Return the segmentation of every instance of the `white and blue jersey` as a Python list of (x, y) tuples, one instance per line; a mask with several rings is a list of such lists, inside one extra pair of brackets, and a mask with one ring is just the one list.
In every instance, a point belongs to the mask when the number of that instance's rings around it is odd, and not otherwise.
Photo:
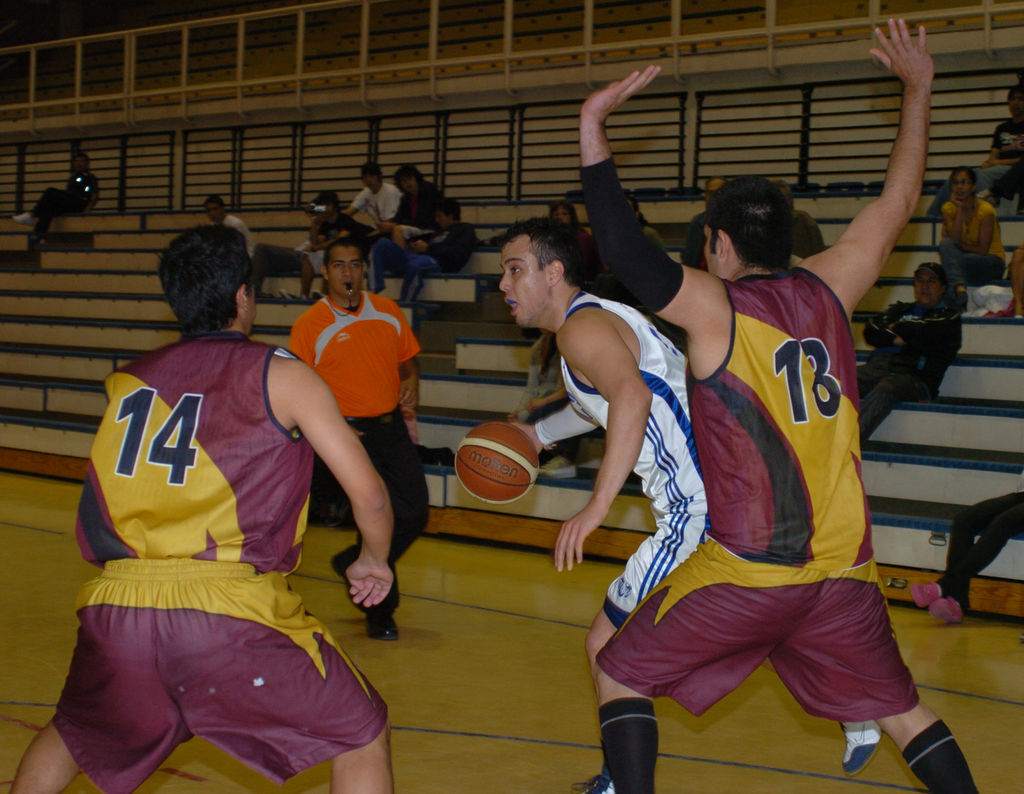
[[(653, 395), (644, 441), (633, 471), (642, 479), (642, 490), (651, 501), (658, 529), (656, 533), (645, 540), (627, 562), (624, 572), (610, 584), (604, 609), (616, 628), (620, 626), (631, 611), (667, 574), (685, 560), (702, 540), (709, 526), (704, 488), (690, 421), (686, 387), (686, 357), (643, 315), (631, 307), (581, 292), (571, 301), (566, 317), (583, 308), (599, 308), (620, 317), (634, 332), (639, 344), (638, 369)], [(597, 390), (579, 380), (563, 359), (562, 364), (564, 382), (574, 409), (581, 415), (607, 428), (608, 403)]]

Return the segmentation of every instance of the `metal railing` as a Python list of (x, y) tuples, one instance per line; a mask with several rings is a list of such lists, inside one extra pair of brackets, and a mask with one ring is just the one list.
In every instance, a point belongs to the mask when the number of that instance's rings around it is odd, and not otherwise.
[[(360, 100), (369, 107), (371, 88), (383, 78), (400, 74), (412, 94), (438, 97), (438, 81), (461, 70), (501, 72), (506, 92), (514, 94), (513, 74), (533, 68), (527, 61), (568, 59), (584, 68), (584, 83), (592, 84), (594, 66), (632, 52), (657, 53), (671, 60), (670, 74), (682, 83), (686, 55), (713, 46), (760, 53), (761, 66), (774, 74), (778, 50), (804, 36), (803, 44), (857, 34), (886, 19), (889, 5), (881, 0), (868, 0), (868, 15), (781, 25), (778, 20), (793, 18), (796, 0), (763, 0), (763, 23), (701, 33), (684, 32), (683, 0), (671, 0), (668, 20), (661, 18), (650, 36), (608, 41), (609, 24), (600, 28), (595, 15), (595, 0), (587, 0), (570, 7), (575, 18), (568, 28), (573, 44), (553, 47), (535, 43), (529, 34), (515, 32), (516, 12), (512, 0), (502, 0), (500, 50), (496, 34), (480, 39), (494, 45), (485, 53), (454, 56), (438, 53), (445, 40), (441, 0), (430, 0), (426, 23), (412, 35), (425, 45), (426, 55), (398, 62), (374, 57), (374, 12), (393, 3), (364, 0), (336, 0), (96, 35), (2, 49), (0, 57), (29, 59), (23, 85), (11, 87), (10, 68), (5, 93), (0, 95), (0, 112), (11, 118), (21, 113), (33, 128), (38, 116), (56, 111), (74, 116), (77, 124), (84, 111), (105, 104), (118, 109), (126, 123), (135, 123), (137, 106), (154, 100), (175, 105), (179, 116), (188, 119), (190, 104), (214, 94), (233, 97), (236, 111), (242, 114), (247, 93), (255, 90), (285, 92), (293, 95), (293, 108), (304, 109), (309, 91), (333, 82), (357, 87)], [(310, 69), (311, 60), (325, 57), (306, 44), (309, 16), (358, 7), (360, 23), (354, 67)], [(911, 22), (943, 21), (943, 32), (961, 26), (982, 30), (981, 50), (992, 54), (994, 30), (1001, 24), (1023, 26), (1024, 2), (987, 1), (950, 8), (921, 9), (903, 14)], [(287, 36), (295, 61), (281, 74), (246, 77), (246, 56), (260, 49), (246, 32), (255, 22), (280, 18), (284, 27), (294, 26), (294, 36)], [(234, 55), (219, 69), (233, 72), (229, 79), (195, 80), (202, 56), (189, 45), (204, 28), (234, 27)], [(167, 61), (176, 76), (175, 84), (148, 87), (139, 69), (142, 59), (138, 40), (163, 34), (176, 34), (180, 41), (180, 53)], [(65, 95), (44, 99), (39, 56), (60, 48), (73, 48), (72, 81), (62, 89)], [(120, 42), (121, 57), (108, 68), (121, 73), (98, 84), (104, 85), (119, 77), (119, 89), (90, 93), (90, 67), (85, 62), (86, 47)]]
[[(548, 200), (578, 188), (578, 99), (483, 108), (195, 128), (157, 132), (132, 131), (115, 135), (93, 134), (58, 140), (39, 138), (0, 146), (0, 214), (26, 210), (47, 186), (64, 184), (72, 150), (84, 148), (102, 185), (98, 211), (197, 210), (208, 193), (218, 193), (235, 208), (298, 206), (324, 188), (338, 191), (343, 201), (359, 190), (359, 166), (369, 158), (378, 161), (388, 177), (400, 163), (411, 162), (449, 194), (460, 199), (495, 201)], [(608, 122), (623, 185), (654, 195), (659, 191), (683, 194), (709, 176), (756, 174), (783, 179), (798, 188), (842, 182), (870, 185), (882, 179), (898, 121), (899, 94), (892, 80), (828, 81), (791, 86), (697, 92), (646, 93), (633, 99)], [(1018, 80), (1013, 67), (939, 75), (934, 86), (928, 180), (944, 179), (955, 164), (981, 162), (990, 147), (993, 126), (1006, 115), (1005, 91)], [(690, 151), (686, 120), (693, 105), (696, 128)]]

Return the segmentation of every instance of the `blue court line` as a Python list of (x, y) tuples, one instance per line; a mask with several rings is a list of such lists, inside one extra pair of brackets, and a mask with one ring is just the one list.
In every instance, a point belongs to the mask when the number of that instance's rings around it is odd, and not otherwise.
[(11, 706), (34, 707), (40, 707), (55, 708), (57, 703), (40, 703), (34, 702), (12, 701), (0, 701), (0, 706)]
[[(925, 789), (902, 785), (856, 779), (844, 776), (830, 775), (770, 766), (669, 753), (659, 752), (658, 759), (681, 760), (697, 763), (776, 773), (892, 790), (919, 792)], [(599, 751), (601, 746), (593, 744), (464, 731), (445, 730), (392, 725), (393, 731), (494, 740)]]
[(917, 688), (939, 693), (955, 695), (1008, 705), (1015, 706), (1024, 706), (1024, 701), (1018, 701), (1009, 699), (964, 692), (945, 688), (916, 684)]
[[(540, 622), (583, 629), (589, 629), (589, 624), (578, 624), (573, 622), (544, 617), (478, 605), (461, 603), (434, 597), (410, 594), (402, 591), (402, 597), (407, 598), (486, 612), (496, 614), (527, 619)], [(296, 573), (292, 573), (291, 577), (304, 578), (339, 585), (345, 585), (342, 581), (338, 579)]]
[(35, 526), (18, 524), (5, 521), (0, 521), (0, 525), (10, 526), (10, 527), (26, 529), (49, 534), (62, 535), (67, 534), (63, 531), (53, 530)]

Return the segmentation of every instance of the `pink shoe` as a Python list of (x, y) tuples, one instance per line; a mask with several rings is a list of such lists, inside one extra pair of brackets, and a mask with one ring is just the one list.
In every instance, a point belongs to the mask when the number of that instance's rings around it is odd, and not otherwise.
[(952, 597), (938, 598), (929, 605), (928, 610), (931, 615), (947, 623), (961, 623), (963, 619), (963, 612), (958, 602)]
[(942, 598), (942, 592), (937, 582), (928, 582), (921, 584), (912, 584), (910, 587), (911, 594), (916, 605), (922, 608), (926, 608), (938, 599)]

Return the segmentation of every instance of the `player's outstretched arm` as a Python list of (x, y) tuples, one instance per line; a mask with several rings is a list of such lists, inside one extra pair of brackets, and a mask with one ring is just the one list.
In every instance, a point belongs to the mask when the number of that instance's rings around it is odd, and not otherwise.
[[(649, 66), (592, 94), (583, 104), (580, 115), (581, 179), (589, 218), (602, 260), (641, 302), (660, 316), (686, 329), (703, 368), (710, 371), (719, 365), (726, 349), (731, 317), (727, 296), (719, 279), (704, 272), (683, 267), (645, 237), (632, 209), (626, 200), (618, 179), (604, 124), (610, 113), (650, 83), (661, 70), (656, 66)], [(716, 346), (715, 340), (725, 338), (726, 343)], [(705, 346), (705, 337), (712, 343)]]
[[(583, 561), (583, 542), (604, 520), (611, 505), (633, 468), (641, 450), (651, 406), (652, 395), (639, 373), (636, 359), (607, 313), (601, 310), (583, 309), (558, 331), (559, 349), (574, 373), (586, 379), (609, 403), (604, 452), (590, 499), (583, 509), (563, 524), (556, 542), (554, 559), (558, 571)], [(623, 324), (625, 333), (631, 333)]]
[(817, 274), (831, 286), (849, 314), (879, 275), (901, 232), (909, 220), (920, 198), (928, 145), (931, 88), (934, 71), (933, 61), (927, 50), (925, 29), (920, 26), (915, 40), (903, 19), (888, 21), (888, 36), (879, 27), (874, 30), (878, 45), (869, 52), (904, 84), (900, 125), (889, 160), (883, 190), (879, 198), (866, 207), (856, 216), (836, 243), (824, 252), (806, 260), (803, 265)]
[(354, 517), (363, 539), (361, 554), (349, 569), (347, 575), (353, 600), (366, 606), (371, 606), (382, 601), (392, 587), (393, 575), (387, 563), (393, 527), (392, 510), (386, 489), (356, 435), (340, 413), (333, 395), (324, 381), (310, 368), (300, 360), (274, 357), (268, 372), (268, 385), (271, 407), (277, 420), (286, 428), (298, 427), (336, 478), (350, 499)]

